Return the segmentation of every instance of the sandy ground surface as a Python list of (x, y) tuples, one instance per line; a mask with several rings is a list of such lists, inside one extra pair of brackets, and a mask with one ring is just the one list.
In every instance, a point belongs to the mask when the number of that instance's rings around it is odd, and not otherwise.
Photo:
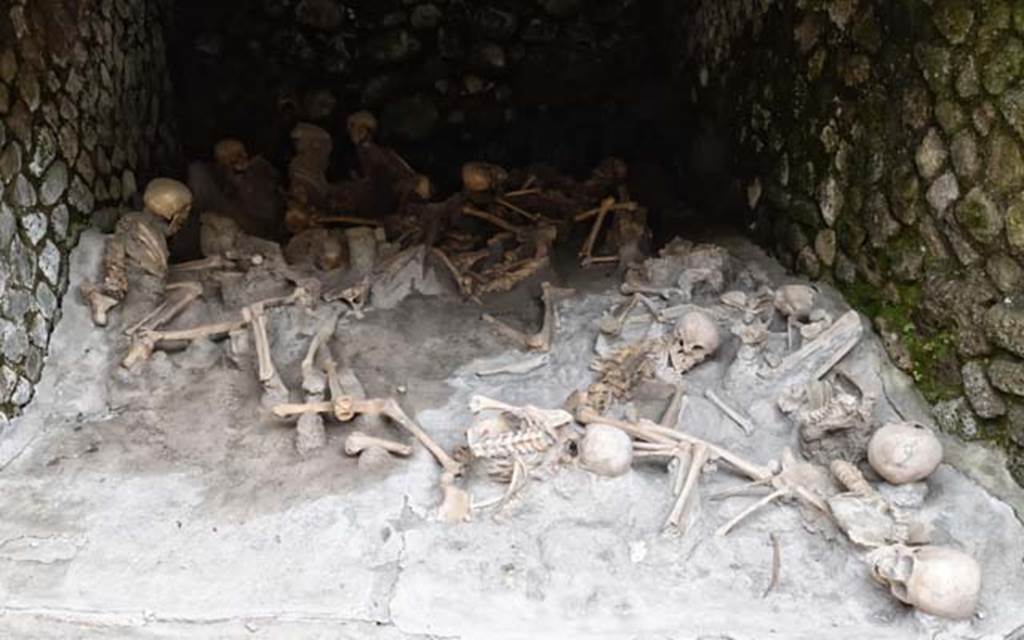
[[(920, 513), (936, 523), (938, 540), (966, 550), (981, 561), (985, 579), (980, 611), (971, 621), (947, 622), (913, 612), (869, 580), (860, 553), (832, 528), (790, 502), (767, 508), (722, 539), (713, 531), (751, 500), (703, 501), (697, 522), (684, 536), (660, 532), (672, 501), (665, 466), (638, 464), (630, 474), (610, 480), (570, 467), (545, 482), (533, 482), (496, 518), (484, 512), (465, 525), (436, 522), (438, 467), (422, 447), (408, 460), (368, 473), (341, 452), (348, 425), (330, 425), (328, 447), (305, 460), (295, 452), (293, 427), (271, 420), (260, 407), (254, 371), (232, 365), (219, 347), (156, 354), (135, 378), (116, 372), (119, 353), (112, 332), (95, 329), (77, 296), (68, 295), (36, 400), (0, 437), (0, 638), (619, 638), (656, 639), (866, 638), (1013, 639), (1024, 623), (1024, 529), (1013, 513), (1024, 501), (992, 453), (948, 442), (947, 461), (970, 469), (972, 478), (946, 463), (929, 480)], [(602, 274), (577, 283), (581, 292), (560, 304), (561, 323), (548, 366), (525, 374), (479, 378), (476, 370), (523, 357), (479, 321), (480, 309), (449, 297), (411, 297), (396, 309), (341, 323), (334, 339), (372, 397), (398, 394), (405, 409), (449, 450), (460, 443), (471, 418), (466, 404), (473, 393), (545, 407), (559, 407), (571, 391), (589, 384), (598, 317), (617, 301), (616, 278)], [(753, 381), (730, 364), (735, 347), (725, 346), (719, 358), (686, 376), (691, 389), (715, 387), (738, 401), (759, 427), (749, 438), (707, 401), (693, 396), (680, 427), (764, 463), (795, 442), (794, 430), (772, 404), (777, 384)], [(907, 379), (888, 363), (877, 340), (869, 334), (841, 365), (881, 398), (875, 418), (929, 418)], [(315, 325), (285, 309), (270, 318), (275, 357), (290, 388), (297, 389), (300, 359)], [(73, 257), (72, 288), (94, 268), (101, 239), (88, 233)], [(498, 302), (508, 322), (538, 323), (539, 304), (521, 297)], [(668, 399), (667, 390), (656, 385), (640, 389), (634, 404), (641, 415), (657, 418)], [(740, 482), (728, 473), (712, 473), (701, 482), (704, 496)], [(780, 280), (783, 272), (744, 243), (735, 251)], [(478, 501), (500, 495), (503, 486), (475, 477), (468, 486)], [(780, 542), (780, 583), (769, 594), (773, 533)], [(651, 326), (641, 321), (628, 325), (626, 338), (645, 336)], [(838, 314), (846, 308), (838, 297), (826, 291), (827, 305)]]

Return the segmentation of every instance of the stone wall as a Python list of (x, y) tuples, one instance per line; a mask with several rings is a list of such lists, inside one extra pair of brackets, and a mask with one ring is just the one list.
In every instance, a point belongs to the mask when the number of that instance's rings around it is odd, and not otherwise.
[(67, 257), (81, 227), (96, 208), (117, 205), (131, 199), (140, 185), (165, 161), (154, 149), (169, 148), (167, 131), (157, 128), (163, 114), (161, 97), (167, 92), (162, 26), (165, 9), (161, 0), (10, 0), (0, 12), (0, 425), (28, 402), (39, 379), (51, 329), (60, 313), (60, 300), (68, 287)]
[(935, 405), (943, 427), (964, 437), (994, 440), (1009, 450), (1018, 480), (1024, 480), (1024, 306), (1024, 154), (1024, 3), (1001, 0), (763, 0), (755, 2), (704, 1), (666, 5), (666, 19), (680, 28), (674, 61), (697, 106), (735, 134), (739, 147), (736, 168), (746, 178), (753, 219), (778, 256), (790, 266), (813, 277), (836, 283), (853, 303), (875, 320), (895, 360), (912, 375)]
[[(492, 0), (481, 1), (335, 0), (181, 0), (176, 3), (171, 51), (176, 85), (188, 99), (181, 104), (181, 136), (188, 158), (208, 157), (216, 140), (229, 135), (241, 138), (255, 150), (282, 165), (286, 164), (290, 129), (297, 118), (318, 123), (334, 133), (337, 149), (346, 149), (344, 119), (352, 111), (371, 108), (380, 118), (382, 139), (399, 147), (414, 165), (438, 179), (457, 176), (457, 167), (469, 156), (514, 164), (545, 160), (567, 168), (589, 170), (603, 154), (652, 147), (663, 141), (649, 123), (651, 106), (667, 102), (662, 73), (648, 3), (631, 0)], [(345, 158), (338, 157), (333, 166), (345, 168)], [(647, 99), (660, 90), (658, 100)]]

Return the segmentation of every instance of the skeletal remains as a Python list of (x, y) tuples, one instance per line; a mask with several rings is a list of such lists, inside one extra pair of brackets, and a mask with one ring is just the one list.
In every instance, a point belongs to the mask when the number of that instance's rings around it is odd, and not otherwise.
[[(653, 258), (643, 259), (650, 241), (644, 206), (632, 200), (625, 186), (626, 165), (609, 158), (582, 183), (538, 169), (511, 171), (483, 161), (463, 165), (461, 191), (437, 201), (432, 183), (392, 150), (374, 142), (378, 122), (369, 112), (358, 112), (346, 122), (360, 167), (350, 180), (327, 181), (333, 141), (325, 129), (301, 122), (291, 133), (295, 149), (278, 217), (294, 234), (286, 248), (249, 232), (244, 216), (259, 183), (276, 172), (237, 140), (222, 140), (214, 149), (214, 173), (191, 172), (190, 188), (177, 181), (157, 178), (146, 187), (143, 211), (124, 216), (106, 245), (99, 282), (81, 287), (96, 324), (104, 327), (130, 290), (144, 295), (151, 306), (122, 323), (129, 345), (121, 364), (135, 369), (157, 349), (178, 349), (194, 340), (228, 338), (235, 363), (251, 363), (272, 415), (296, 423), (296, 449), (306, 457), (327, 445), (325, 416), (341, 423), (361, 422), (345, 439), (344, 452), (369, 469), (412, 454), (410, 445), (373, 434), (374, 421), (394, 423), (425, 447), (441, 466), (439, 519), (459, 523), (490, 505), (501, 511), (533, 479), (543, 479), (571, 464), (604, 478), (625, 475), (638, 460), (664, 459), (671, 474), (671, 503), (663, 527), (685, 535), (700, 512), (702, 477), (727, 468), (747, 481), (710, 499), (726, 499), (759, 489), (767, 493), (719, 525), (716, 535), (725, 536), (774, 500), (794, 501), (834, 523), (867, 558), (871, 575), (900, 600), (930, 614), (968, 617), (977, 606), (981, 570), (961, 551), (932, 545), (931, 524), (886, 501), (860, 470), (865, 458), (876, 474), (893, 484), (925, 481), (941, 461), (942, 450), (934, 434), (921, 424), (895, 423), (875, 429), (875, 398), (835, 367), (860, 341), (864, 326), (855, 311), (832, 318), (813, 287), (792, 283), (773, 290), (756, 272), (738, 273), (722, 248), (674, 240)], [(466, 299), (482, 304), (486, 295), (540, 282), (544, 322), (537, 333), (523, 332), (484, 312), (482, 321), (534, 357), (478, 371), (477, 376), (520, 375), (548, 365), (558, 326), (558, 303), (575, 292), (548, 282), (552, 252), (572, 224), (589, 224), (578, 254), (584, 267), (615, 263), (622, 274), (621, 293), (626, 297), (597, 323), (602, 345), (591, 366), (593, 381), (573, 394), (563, 410), (511, 404), (480, 395), (472, 396), (465, 444), (450, 455), (390, 397), (368, 398), (353, 370), (335, 359), (332, 343), (344, 303), (348, 319), (360, 320), (402, 278), (421, 278), (432, 267)], [(788, 448), (763, 465), (685, 431), (691, 379), (716, 368), (700, 366), (733, 352), (729, 341), (740, 343), (735, 358), (763, 379), (789, 387), (776, 404), (795, 424), (802, 458)], [(302, 401), (294, 403), (279, 371), (269, 329), (274, 308), (315, 317), (318, 326), (300, 363)], [(645, 381), (654, 379), (673, 385), (676, 390), (661, 422), (612, 417)], [(184, 226), (193, 208), (198, 208), (201, 259), (171, 265), (167, 239)], [(705, 386), (698, 392), (751, 437), (758, 425), (730, 395)], [(467, 487), (469, 472), (477, 468), (507, 486), (498, 499), (474, 504)], [(196, 305), (217, 310), (211, 321), (183, 328), (173, 325)], [(643, 338), (626, 341), (638, 323), (649, 323)], [(785, 340), (771, 328), (785, 322)], [(704, 307), (694, 301), (709, 297), (718, 302)]]

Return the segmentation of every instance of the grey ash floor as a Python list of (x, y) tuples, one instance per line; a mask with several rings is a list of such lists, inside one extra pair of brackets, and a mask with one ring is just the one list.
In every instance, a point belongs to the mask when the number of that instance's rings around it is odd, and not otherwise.
[[(936, 517), (946, 537), (979, 557), (987, 575), (980, 617), (952, 625), (913, 614), (867, 580), (865, 567), (844, 540), (804, 519), (796, 505), (771, 507), (723, 540), (710, 537), (716, 527), (747, 503), (705, 501), (698, 523), (683, 538), (658, 532), (669, 505), (666, 473), (653, 465), (609, 481), (570, 468), (548, 483), (535, 483), (501, 516), (454, 527), (435, 522), (437, 467), (421, 448), (411, 460), (368, 474), (340, 452), (346, 426), (331, 427), (329, 447), (306, 461), (295, 453), (290, 428), (266, 420), (258, 408), (252, 371), (230, 367), (219, 353), (200, 350), (153, 358), (137, 380), (108, 376), (116, 357), (109, 334), (93, 328), (76, 296), (68, 295), (37, 398), (26, 414), (0, 433), (0, 637), (7, 638), (719, 638), (981, 638), (1001, 640), (1024, 622), (1024, 529), (1009, 506), (947, 463), (932, 477), (924, 509)], [(556, 407), (570, 391), (586, 383), (597, 318), (614, 300), (610, 279), (589, 282), (563, 319), (549, 367), (526, 375), (478, 379), (472, 372), (487, 362), (517, 357), (477, 321), (479, 310), (448, 298), (410, 299), (395, 311), (372, 313), (336, 337), (372, 396), (407, 390), (401, 401), (445, 446), (454, 447), (469, 419), (465, 404), (472, 393)], [(762, 403), (747, 406), (761, 427), (748, 439), (709, 405), (695, 398), (685, 427), (760, 461), (772, 459), (793, 438), (787, 424)], [(846, 365), (884, 392), (883, 415), (921, 412), (920, 399), (884, 358), (875, 338), (868, 338)], [(949, 457), (1019, 508), (1024, 502), (993, 458), (982, 450), (949, 443)], [(73, 259), (73, 289), (97, 256), (98, 238), (87, 234)], [(781, 541), (782, 571), (779, 588), (762, 598), (770, 577), (772, 532)], [(283, 358), (285, 377), (294, 387), (299, 346)], [(471, 488), (479, 500), (496, 495), (502, 487), (477, 480)], [(723, 363), (706, 366), (699, 383), (712, 383), (727, 372)], [(710, 492), (737, 482), (720, 472), (704, 481)], [(665, 398), (639, 398), (640, 410), (655, 416)], [(751, 259), (766, 260), (742, 244)]]

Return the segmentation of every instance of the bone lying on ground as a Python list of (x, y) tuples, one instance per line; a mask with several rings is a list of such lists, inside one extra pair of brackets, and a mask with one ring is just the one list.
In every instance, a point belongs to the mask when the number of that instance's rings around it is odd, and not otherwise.
[(550, 363), (550, 354), (546, 353), (542, 353), (533, 356), (507, 363), (484, 368), (475, 371), (475, 375), (482, 377), (488, 377), (500, 375), (518, 375), (531, 372), (545, 366)]
[(544, 311), (542, 328), (535, 334), (526, 334), (508, 325), (489, 314), (483, 314), (482, 319), (496, 329), (499, 333), (520, 344), (523, 349), (545, 353), (550, 351), (557, 324), (557, 319), (555, 306), (559, 298), (575, 294), (575, 290), (558, 288), (546, 282), (542, 284)]
[(392, 398), (356, 399), (349, 396), (339, 396), (330, 401), (297, 404), (281, 403), (273, 407), (272, 411), (277, 417), (284, 418), (309, 412), (324, 413), (332, 413), (340, 422), (349, 422), (356, 414), (369, 415), (377, 415), (387, 417), (414, 436), (439, 462), (445, 471), (457, 476), (462, 473), (462, 466), (449, 455), (417, 424), (403, 411), (397, 401)]
[(805, 344), (801, 348), (785, 357), (776, 369), (760, 373), (766, 378), (781, 379), (803, 372), (809, 372), (811, 379), (817, 380), (822, 378), (858, 344), (863, 333), (863, 325), (857, 311), (848, 311), (813, 340)]
[(366, 449), (375, 448), (380, 449), (397, 456), (406, 457), (412, 455), (412, 448), (408, 445), (381, 438), (368, 435), (360, 431), (353, 431), (346, 439), (344, 447), (345, 453), (350, 456), (357, 456), (363, 453)]
[(202, 285), (194, 281), (187, 281), (168, 284), (165, 289), (166, 299), (149, 313), (125, 330), (125, 334), (132, 335), (140, 331), (155, 330), (172, 320), (202, 294), (203, 290)]
[(705, 389), (705, 397), (709, 399), (712, 403), (724, 413), (736, 424), (741, 427), (745, 434), (749, 436), (754, 432), (755, 427), (752, 421), (727, 403), (711, 389)]
[(226, 336), (232, 332), (248, 326), (249, 322), (244, 319), (229, 321), (204, 325), (182, 330), (163, 331), (153, 330), (137, 334), (133, 339), (131, 347), (122, 361), (122, 367), (131, 368), (137, 363), (147, 359), (158, 346), (184, 342), (188, 342), (202, 338), (214, 338)]

